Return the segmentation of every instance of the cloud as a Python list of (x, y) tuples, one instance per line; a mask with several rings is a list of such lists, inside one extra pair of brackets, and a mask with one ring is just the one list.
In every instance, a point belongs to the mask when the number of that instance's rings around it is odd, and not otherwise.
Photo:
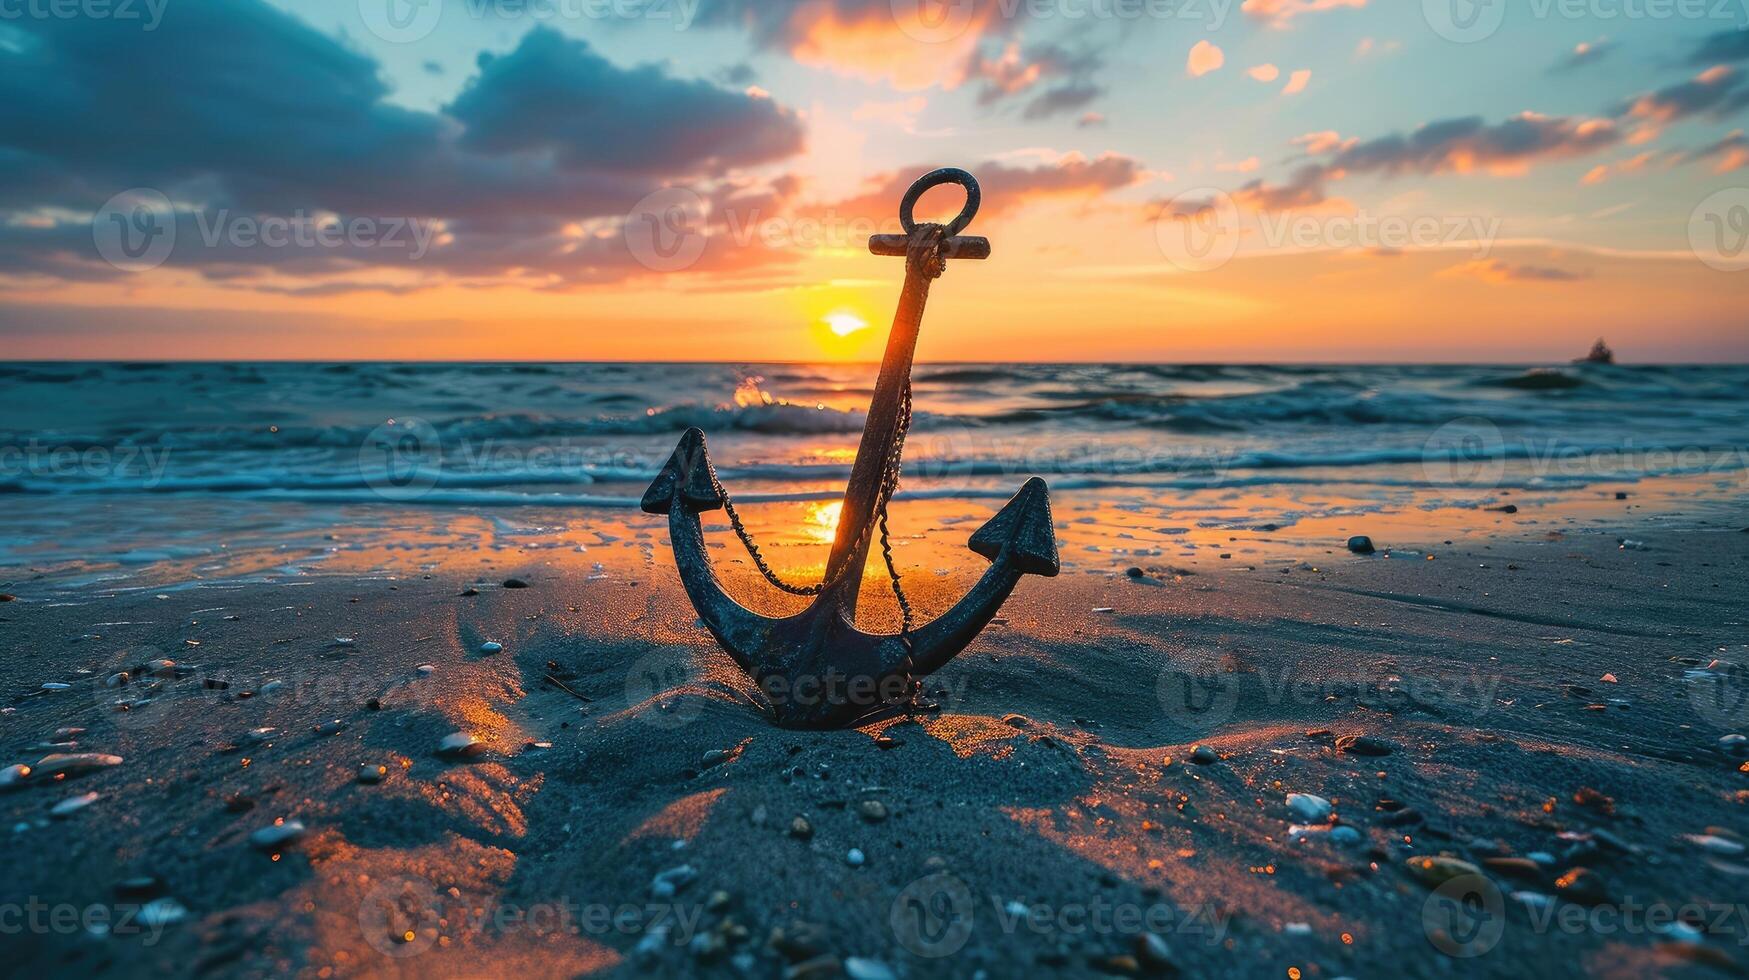
[(1280, 69), (1274, 64), (1266, 63), (1247, 69), (1247, 75), (1257, 81), (1263, 83), (1273, 83), (1280, 75)]
[(1206, 40), (1201, 40), (1191, 49), (1187, 63), (1187, 71), (1193, 77), (1201, 77), (1222, 67), (1225, 62), (1225, 56), (1221, 48)]
[[(1145, 174), (1142, 164), (1133, 158), (1111, 152), (1092, 159), (1072, 152), (1031, 167), (992, 160), (973, 168), (984, 196), (979, 220), (1008, 212), (1032, 200), (1048, 198), (1092, 198), (1138, 183)], [(841, 217), (863, 218), (881, 222), (896, 220), (897, 203), (917, 176), (944, 164), (929, 164), (890, 173), (875, 179), (863, 194), (828, 205), (823, 209)], [(952, 187), (931, 193), (951, 196)]]
[[(452, 104), (435, 113), (395, 105), (376, 62), (260, 0), (177, 0), (149, 36), (119, 20), (40, 18), (8, 22), (26, 43), (0, 47), (0, 270), (66, 279), (107, 278), (120, 274), (97, 259), (89, 215), (119, 190), (154, 187), (178, 203), (177, 244), (170, 266), (196, 268), (209, 279), (235, 281), (276, 269), (357, 279), (366, 267), (409, 268), (406, 251), (359, 247), (240, 247), (204, 236), (201, 227), (221, 220), (399, 218), (442, 231), (418, 269), (474, 277), (524, 276), (555, 283), (596, 281), (641, 271), (611, 229), (636, 201), (667, 183), (704, 178), (720, 182), (725, 171), (784, 158), (802, 149), (803, 129), (794, 115), (767, 99), (667, 75), (661, 68), (618, 68), (581, 43), (537, 27), (509, 53), (485, 59)], [(579, 221), (601, 225), (580, 233)]]
[(479, 57), (479, 72), (444, 111), (464, 127), (459, 146), (485, 154), (548, 154), (565, 169), (604, 172), (687, 173), (761, 164), (789, 157), (802, 150), (803, 130), (793, 115), (766, 97), (727, 90), (705, 82), (674, 79), (653, 65), (621, 70), (596, 53), (582, 40), (570, 39), (547, 27), (536, 27), (508, 55)]
[(1244, 13), (1276, 27), (1287, 27), (1292, 20), (1304, 14), (1327, 11), (1342, 8), (1359, 9), (1365, 7), (1367, 0), (1245, 0), (1241, 8)]
[(1745, 138), (1744, 131), (1739, 129), (1732, 132), (1714, 143), (1686, 155), (1684, 159), (1688, 161), (1700, 161), (1713, 160), (1712, 173), (1723, 175), (1749, 166), (1749, 139)]
[(1312, 70), (1296, 70), (1291, 75), (1289, 81), (1282, 90), (1282, 95), (1294, 95), (1305, 91), (1312, 77)]
[(1589, 273), (1578, 273), (1554, 267), (1511, 263), (1497, 259), (1481, 259), (1448, 268), (1440, 273), (1441, 277), (1456, 278), (1471, 278), (1498, 284), (1525, 283), (1572, 283), (1590, 279)]
[(1521, 174), (1536, 162), (1584, 156), (1620, 143), (1621, 133), (1613, 121), (1604, 119), (1546, 116), (1528, 112), (1491, 126), (1478, 116), (1441, 120), (1423, 126), (1406, 136), (1394, 135), (1345, 146), (1327, 162), (1331, 172), (1378, 174), (1382, 175), (1470, 173), (1480, 169), (1500, 174)]
[(1296, 168), (1286, 185), (1271, 185), (1261, 179), (1248, 182), (1232, 194), (1234, 201), (1241, 206), (1262, 212), (1272, 212), (1313, 207), (1326, 201), (1325, 181), (1328, 175), (1326, 169), (1314, 163)]
[(1094, 73), (1105, 64), (1102, 57), (1094, 49), (1072, 50), (1056, 45), (1036, 45), (1023, 51), (1018, 42), (1010, 42), (996, 59), (974, 54), (966, 76), (979, 83), (978, 104), (991, 105), (1010, 100), (1024, 99), (1022, 118), (1034, 120), (1082, 110), (1106, 91), (1091, 80)]
[(1713, 66), (1688, 81), (1676, 84), (1639, 96), (1618, 108), (1615, 114), (1641, 120), (1655, 127), (1703, 114), (1715, 119), (1723, 119), (1749, 106), (1749, 86), (1744, 85), (1744, 74), (1735, 69), (1723, 64)]
[(1604, 37), (1595, 41), (1579, 43), (1556, 63), (1551, 70), (1557, 73), (1572, 71), (1599, 62), (1613, 53), (1618, 46)]
[(1587, 185), (1598, 185), (1615, 176), (1628, 175), (1641, 173), (1656, 163), (1673, 164), (1679, 161), (1680, 156), (1661, 154), (1650, 150), (1626, 159), (1594, 167), (1581, 178), (1581, 183)]
[(1107, 119), (1102, 113), (1090, 111), (1083, 114), (1077, 122), (1078, 128), (1088, 128), (1101, 127), (1107, 125)]
[(1749, 60), (1749, 30), (1739, 28), (1720, 31), (1705, 38), (1688, 57), (1688, 64), (1695, 66), (1710, 66)]

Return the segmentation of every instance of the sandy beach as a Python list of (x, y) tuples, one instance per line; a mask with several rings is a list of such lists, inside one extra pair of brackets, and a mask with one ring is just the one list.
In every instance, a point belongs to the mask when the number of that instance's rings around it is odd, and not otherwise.
[[(755, 690), (701, 630), (676, 581), (660, 521), (638, 517), (591, 545), (348, 553), (343, 530), (323, 571), (118, 589), (20, 574), (4, 584), (1, 761), (33, 767), (0, 795), (10, 852), (7, 893), (25, 906), (0, 938), (12, 969), (38, 975), (610, 975), (1000, 977), (1039, 974), (1302, 976), (1736, 975), (1748, 964), (1741, 829), (1749, 784), (1728, 736), (1749, 728), (1742, 667), (1749, 537), (1729, 518), (1644, 514), (1599, 494), (1615, 520), (1444, 513), (1437, 541), (1382, 534), (1369, 557), (1326, 535), (1250, 529), (1196, 567), (1071, 547), (1060, 579), (1023, 581), (997, 625), (927, 683), (918, 713), (845, 732), (787, 732), (764, 722)], [(911, 583), (925, 617), (953, 600), (984, 563), (963, 549), (964, 527), (911, 506), (894, 520), (930, 530), (906, 540)], [(730, 588), (756, 603), (756, 581), (746, 563), (728, 564)], [(892, 609), (873, 579), (866, 604), (876, 625)]]

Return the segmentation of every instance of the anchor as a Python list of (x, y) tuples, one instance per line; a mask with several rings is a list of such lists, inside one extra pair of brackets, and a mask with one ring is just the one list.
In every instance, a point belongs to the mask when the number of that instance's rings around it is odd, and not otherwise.
[[(966, 171), (943, 167), (917, 179), (902, 198), (899, 216), (904, 233), (871, 236), (873, 254), (906, 258), (906, 277), (821, 583), (804, 587), (784, 582), (765, 561), (711, 465), (701, 429), (689, 428), (640, 502), (644, 512), (666, 515), (680, 579), (701, 621), (738, 666), (757, 682), (775, 724), (790, 728), (841, 728), (878, 713), (898, 711), (915, 699), (918, 679), (942, 668), (988, 624), (1024, 574), (1056, 576), (1060, 569), (1046, 483), (1035, 476), (968, 541), (969, 548), (992, 563), (972, 589), (939, 619), (913, 628), (911, 607), (894, 564), (887, 531), (887, 507), (897, 487), (904, 440), (911, 422), (911, 367), (930, 286), (951, 260), (983, 260), (992, 252), (987, 238), (960, 235), (976, 214), (982, 197), (976, 180)], [(783, 591), (815, 598), (805, 611), (783, 618), (762, 617), (728, 596), (709, 562), (699, 514), (721, 508), (766, 580)], [(898, 634), (870, 634), (855, 627), (855, 613), (865, 567), (878, 526), (883, 556), (903, 618)], [(914, 205), (926, 190), (944, 184), (960, 184), (967, 197), (959, 214), (947, 225), (915, 222)]]

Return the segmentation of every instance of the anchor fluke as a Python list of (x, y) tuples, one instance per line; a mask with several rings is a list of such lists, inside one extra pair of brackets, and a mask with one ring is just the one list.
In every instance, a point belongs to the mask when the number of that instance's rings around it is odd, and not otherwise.
[(686, 430), (668, 461), (641, 498), (640, 506), (645, 513), (668, 515), (676, 493), (688, 509), (699, 512), (719, 509), (724, 505), (710, 475), (710, 468), (706, 454), (705, 437), (703, 431), (695, 427)]
[(1022, 573), (1053, 577), (1060, 573), (1060, 565), (1047, 486), (1042, 478), (1034, 477), (1027, 481), (1011, 500), (990, 520), (973, 534), (968, 543), (971, 550), (995, 563), (1005, 553), (1015, 568)]

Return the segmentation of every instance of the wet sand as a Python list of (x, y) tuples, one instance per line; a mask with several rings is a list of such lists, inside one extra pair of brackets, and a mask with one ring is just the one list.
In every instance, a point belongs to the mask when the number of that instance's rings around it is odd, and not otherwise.
[[(1170, 973), (1272, 977), (1733, 975), (1749, 965), (1749, 863), (1741, 853), (1749, 771), (1720, 736), (1749, 731), (1747, 648), (1749, 535), (1730, 527), (1672, 531), (1629, 518), (1579, 531), (1480, 526), (1361, 558), (1316, 528), (1271, 551), (1266, 530), (1234, 534), (1233, 556), (1186, 564), (1170, 556), (1078, 551), (1060, 579), (1025, 579), (992, 629), (925, 685), (932, 710), (855, 730), (808, 733), (772, 728), (755, 708), (756, 692), (695, 623), (655, 523), (613, 545), (402, 562), (331, 562), (315, 573), (130, 591), (17, 576), (0, 608), (0, 763), (38, 767), (0, 800), (8, 856), (0, 950), (19, 975), (637, 975), (938, 977)], [(941, 526), (906, 555), (925, 618), (952, 601), (983, 563), (952, 543), (971, 528)], [(54, 752), (112, 753), (120, 763), (55, 779), (39, 761)], [(305, 829), (277, 843), (251, 837), (284, 819)], [(458, 759), (439, 750), (457, 732), (481, 742)], [(744, 597), (756, 586), (742, 563), (730, 583)], [(57, 817), (55, 805), (89, 792), (96, 800)]]

